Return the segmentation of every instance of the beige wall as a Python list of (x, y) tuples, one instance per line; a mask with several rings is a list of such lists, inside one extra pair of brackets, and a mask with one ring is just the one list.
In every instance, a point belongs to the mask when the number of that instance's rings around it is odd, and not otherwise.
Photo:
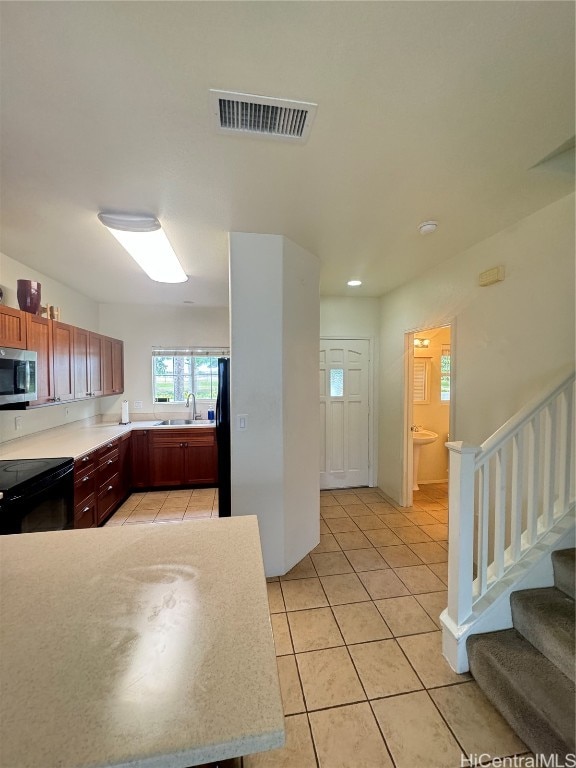
[[(7, 306), (18, 308), (16, 292), (18, 278), (41, 282), (41, 296), (43, 304), (49, 303), (61, 307), (61, 321), (90, 330), (98, 331), (98, 303), (43, 274), (26, 266), (0, 252), (0, 284), (4, 293), (3, 303)], [(82, 401), (65, 405), (53, 405), (25, 411), (8, 411), (0, 410), (0, 443), (40, 431), (97, 415), (104, 400)], [(19, 429), (16, 429), (16, 416), (19, 416)]]
[(18, 308), (16, 292), (18, 279), (26, 279), (41, 282), (41, 299), (43, 304), (48, 303), (61, 308), (61, 320), (66, 323), (94, 331), (98, 331), (98, 306), (97, 302), (60, 283), (44, 274), (30, 268), (0, 252), (0, 284), (4, 292), (3, 302), (6, 306)]
[[(479, 444), (557, 376), (574, 367), (574, 250), (574, 197), (573, 193), (427, 272), (415, 280), (383, 297), (380, 330), (380, 353), (379, 486), (396, 500), (401, 498), (405, 433), (404, 416), (404, 336), (407, 331), (455, 323), (451, 345), (454, 376), (454, 418), (451, 427), (451, 438)], [(485, 289), (478, 286), (478, 273), (500, 264), (506, 267), (506, 280)]]
[(450, 328), (437, 328), (418, 333), (417, 336), (430, 339), (430, 346), (425, 350), (414, 349), (414, 357), (428, 359), (430, 364), (430, 393), (429, 404), (413, 404), (413, 424), (424, 427), (438, 434), (438, 439), (433, 443), (421, 446), (418, 476), (418, 483), (446, 481), (448, 477), (448, 451), (444, 444), (448, 440), (450, 402), (440, 400), (440, 359), (443, 345), (450, 344)]
[[(103, 402), (102, 411), (104, 418), (111, 418), (120, 413), (121, 401), (125, 399), (129, 400), (131, 416), (136, 417), (151, 414), (175, 413), (180, 406), (165, 404), (154, 404), (152, 400), (152, 376), (151, 355), (153, 346), (230, 347), (229, 309), (175, 305), (150, 306), (134, 305), (100, 304), (99, 309), (99, 332), (124, 340), (125, 390), (123, 396), (106, 398)], [(142, 401), (142, 407), (139, 411), (134, 408), (134, 401)], [(208, 410), (204, 404), (202, 410)]]

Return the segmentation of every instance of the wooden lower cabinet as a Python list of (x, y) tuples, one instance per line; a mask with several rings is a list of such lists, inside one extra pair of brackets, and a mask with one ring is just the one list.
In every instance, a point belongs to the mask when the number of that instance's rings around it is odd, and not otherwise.
[(145, 488), (151, 486), (150, 473), (149, 448), (149, 430), (134, 430), (131, 434), (131, 444), (130, 448), (131, 456), (130, 462), (131, 466), (131, 472), (130, 483), (132, 488)]
[(74, 529), (95, 527), (97, 514), (96, 509), (96, 499), (95, 494), (91, 494), (87, 498), (82, 500), (78, 505), (75, 505), (74, 520)]
[(198, 485), (214, 484), (217, 479), (217, 460), (215, 431), (213, 427), (180, 430), (150, 430), (149, 463), (151, 487)]
[(96, 526), (97, 522), (96, 499), (96, 493), (97, 452), (95, 451), (86, 455), (75, 461), (74, 470), (74, 528), (87, 528)]
[(135, 430), (111, 441), (97, 449), (77, 459), (74, 466), (74, 528), (94, 527), (104, 523), (133, 489), (174, 486), (214, 485), (217, 481), (217, 453), (215, 431), (211, 426), (182, 430)]
[(94, 527), (103, 523), (127, 496), (130, 490), (130, 434), (112, 441), (76, 460), (74, 471), (74, 491), (75, 528)]

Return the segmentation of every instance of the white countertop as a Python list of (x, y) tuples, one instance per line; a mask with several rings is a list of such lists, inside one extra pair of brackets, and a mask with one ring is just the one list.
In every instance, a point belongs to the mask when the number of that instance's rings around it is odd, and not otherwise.
[(160, 420), (148, 421), (137, 421), (124, 425), (106, 422), (94, 423), (93, 419), (88, 419), (53, 428), (7, 442), (0, 445), (0, 459), (5, 460), (29, 458), (47, 458), (70, 457), (76, 459), (85, 454), (128, 432), (141, 429), (179, 429), (214, 428), (214, 422), (198, 421), (190, 425), (162, 426)]
[(284, 738), (284, 725), (256, 516), (157, 525), (133, 526), (1, 536), (2, 582), (0, 752), (1, 768), (97, 768), (107, 766), (138, 768), (180, 768), (281, 746)]

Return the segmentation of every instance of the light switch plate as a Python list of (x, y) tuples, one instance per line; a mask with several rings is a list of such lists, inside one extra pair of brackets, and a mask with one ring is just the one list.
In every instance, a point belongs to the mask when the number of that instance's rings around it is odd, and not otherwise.
[(248, 414), (237, 414), (236, 419), (237, 431), (246, 431), (248, 424)]

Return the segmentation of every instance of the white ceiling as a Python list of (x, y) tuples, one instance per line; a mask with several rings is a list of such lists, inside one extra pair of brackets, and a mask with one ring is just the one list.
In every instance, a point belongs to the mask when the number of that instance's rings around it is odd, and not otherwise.
[[(80, 2), (1, 2), (1, 251), (101, 302), (194, 303), (205, 305), (227, 304), (227, 231), (282, 233), (321, 258), (321, 292), (331, 295), (377, 296), (573, 190), (571, 176), (529, 170), (574, 135), (574, 3), (566, 2)], [(309, 141), (304, 145), (216, 134), (209, 106), (209, 88), (317, 102), (319, 108)], [(166, 286), (150, 282), (95, 217), (100, 209), (153, 213), (159, 217), (190, 278), (186, 284)], [(418, 222), (437, 218), (441, 226), (433, 236), (418, 235)], [(365, 281), (360, 290), (345, 287), (351, 277)]]

